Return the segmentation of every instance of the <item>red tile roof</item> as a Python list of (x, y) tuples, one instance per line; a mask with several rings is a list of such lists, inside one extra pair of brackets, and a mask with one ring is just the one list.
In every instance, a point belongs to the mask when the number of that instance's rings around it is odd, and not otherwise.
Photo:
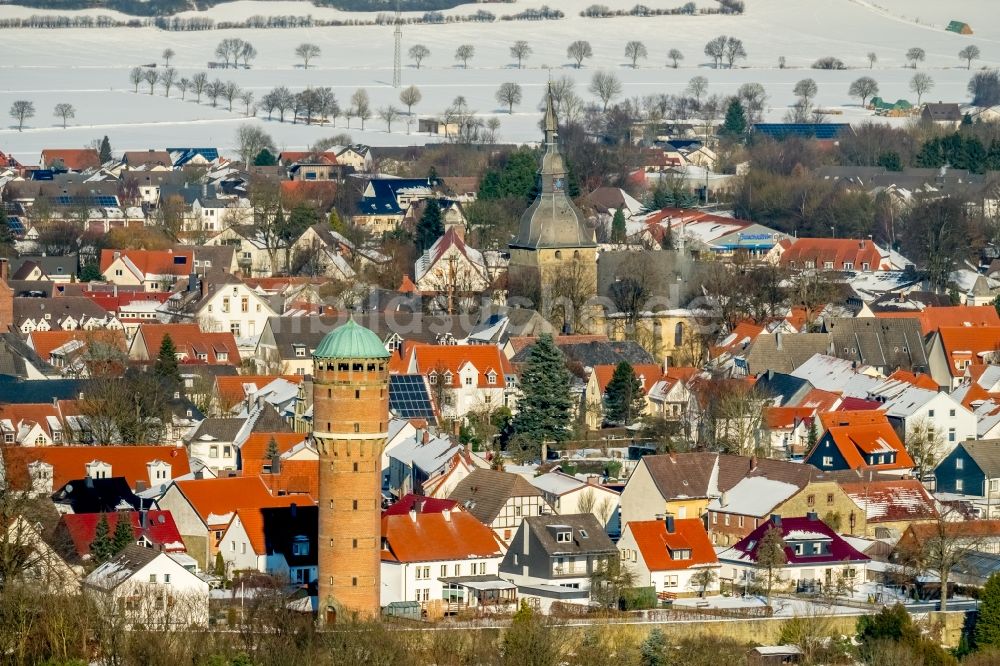
[(763, 332), (764, 328), (750, 321), (742, 321), (735, 326), (729, 335), (724, 338), (720, 344), (711, 348), (710, 352), (713, 357), (717, 357), (724, 353), (730, 353), (742, 351), (745, 347), (751, 343)]
[(53, 489), (59, 488), (75, 479), (86, 477), (86, 465), (96, 460), (111, 464), (113, 477), (125, 477), (131, 488), (135, 488), (137, 480), (149, 485), (150, 481), (147, 464), (158, 460), (171, 464), (171, 476), (176, 477), (191, 473), (186, 449), (182, 447), (166, 446), (48, 446), (44, 447), (3, 447), (2, 452), (7, 478), (16, 489), (27, 489), (30, 485), (27, 465), (38, 460), (50, 464), (53, 469)]
[(381, 528), (383, 541), (382, 560), (393, 562), (421, 562), (447, 560), (463, 560), (471, 558), (501, 557), (502, 550), (493, 530), (481, 523), (468, 512), (440, 512), (436, 513), (419, 513), (411, 518), (409, 513), (398, 515), (387, 515), (382, 518)]
[(91, 168), (96, 168), (101, 166), (98, 150), (91, 149), (44, 149), (41, 153), (41, 162), (48, 168), (53, 168), (57, 162), (61, 162), (68, 170), (81, 171)]
[[(643, 394), (647, 394), (651, 387), (662, 378), (663, 372), (661, 366), (654, 364), (640, 364), (631, 366), (636, 377), (640, 382)], [(610, 365), (600, 365), (594, 366), (593, 371), (597, 381), (601, 393), (603, 394), (611, 380), (617, 366), (608, 364)]]
[(867, 411), (865, 412), (878, 411), (883, 404), (877, 401), (854, 397), (845, 397), (836, 411)]
[[(148, 359), (153, 360), (158, 353), (164, 336), (169, 334), (174, 345), (182, 359), (182, 363), (196, 364), (201, 363), (240, 366), (239, 351), (233, 334), (228, 332), (219, 332), (203, 333), (197, 324), (185, 324), (140, 324), (137, 334), (142, 336)], [(227, 355), (225, 360), (219, 359), (222, 353)], [(205, 360), (200, 359), (198, 355), (205, 355)]]
[(965, 368), (959, 368), (957, 363), (969, 361), (973, 364), (982, 363), (986, 355), (995, 353), (1000, 347), (1000, 326), (972, 327), (943, 327), (938, 328), (938, 334), (945, 353), (949, 361), (949, 371), (953, 377), (963, 376)]
[(334, 165), (338, 164), (337, 156), (335, 152), (329, 151), (318, 153), (314, 151), (283, 151), (278, 156), (279, 161), (284, 165), (289, 165), (293, 163), (310, 164), (321, 164)]
[(824, 412), (832, 410), (841, 402), (841, 395), (820, 389), (813, 388), (805, 395), (799, 403), (799, 406), (811, 408), (818, 412)]
[(60, 416), (57, 407), (51, 403), (8, 403), (0, 406), (0, 419), (9, 420), (16, 431), (23, 427), (29, 427), (33, 424), (38, 424), (48, 436), (52, 438), (52, 428), (50, 424), (50, 419), (54, 419), (61, 424)]
[(985, 539), (996, 540), (1000, 534), (1000, 520), (992, 519), (990, 520), (971, 520), (951, 522), (947, 521), (936, 521), (928, 523), (914, 523), (908, 527), (897, 544), (897, 549), (903, 551), (913, 548), (915, 544), (923, 544), (931, 540), (963, 538), (961, 539)]
[[(888, 422), (880, 424), (831, 427), (816, 446), (821, 447), (828, 436), (834, 443), (850, 469), (899, 470), (911, 469), (915, 464), (892, 426)], [(894, 463), (876, 464), (869, 464), (862, 456), (882, 453), (894, 451), (896, 455)], [(811, 451), (807, 459), (812, 455)]]
[(193, 251), (169, 250), (104, 249), (101, 253), (100, 270), (104, 274), (116, 259), (123, 258), (129, 260), (145, 277), (164, 276), (188, 277), (194, 268)]
[[(786, 543), (785, 552), (788, 564), (795, 565), (832, 564), (850, 562), (866, 562), (870, 559), (852, 546), (819, 518), (811, 519), (807, 517), (781, 518), (780, 530)], [(730, 554), (753, 563), (757, 562), (757, 551), (765, 534), (776, 526), (770, 521), (766, 521), (732, 547)], [(830, 543), (830, 553), (822, 555), (804, 554), (798, 556), (786, 542), (798, 540), (809, 541), (815, 535)]]
[[(683, 570), (695, 566), (716, 564), (718, 560), (714, 549), (703, 524), (699, 518), (675, 519), (673, 532), (668, 534), (665, 520), (635, 521), (628, 523), (626, 529), (630, 530), (647, 568), (651, 571)], [(671, 551), (690, 550), (690, 559), (672, 559)]]
[[(413, 343), (408, 343), (399, 355), (394, 355), (390, 362), (390, 371), (400, 374), (408, 374), (412, 364), (416, 373), (428, 376), (435, 373), (441, 378), (445, 372), (451, 372), (453, 376), (453, 385), (457, 387), (459, 373), (467, 364), (471, 364), (478, 372), (478, 387), (483, 388), (501, 388), (505, 386), (507, 375), (513, 376), (514, 372), (509, 360), (495, 345), (436, 345)], [(487, 375), (492, 370), (496, 375), (495, 384), (489, 384)]]
[(889, 423), (885, 412), (878, 409), (866, 409), (864, 410), (858, 410), (840, 411), (824, 413), (819, 414), (821, 426), (825, 429), (835, 426), (848, 426), (861, 425), (880, 424)]
[(80, 330), (66, 331), (62, 330), (42, 331), (35, 331), (30, 334), (28, 340), (29, 344), (42, 359), (49, 362), (51, 358), (51, 352), (72, 341), (79, 341), (88, 346), (94, 342), (119, 349), (123, 354), (127, 349), (124, 332), (120, 330), (98, 329), (94, 330)]
[(993, 305), (977, 306), (961, 305), (959, 306), (930, 306), (919, 312), (880, 312), (875, 315), (880, 318), (914, 318), (920, 321), (922, 332), (926, 335), (938, 330), (942, 327), (973, 327), (1000, 326), (1000, 317)]
[(921, 482), (915, 479), (902, 479), (898, 480), (880, 480), (869, 482), (852, 482), (840, 484), (845, 493), (865, 512), (868, 523), (926, 520), (935, 520), (938, 516), (934, 501)]
[(935, 391), (939, 389), (937, 382), (927, 374), (910, 372), (903, 369), (899, 369), (889, 375), (887, 379), (900, 381), (908, 383), (920, 388)]
[(382, 512), (382, 516), (395, 515), (408, 515), (411, 508), (419, 503), (419, 513), (438, 513), (446, 509), (453, 510), (458, 510), (458, 502), (452, 500), (426, 497), (410, 493), (402, 497), (388, 508)]
[(767, 428), (774, 430), (791, 428), (803, 421), (811, 424), (812, 423), (816, 409), (808, 407), (768, 407), (765, 411), (765, 420)]
[(102, 515), (106, 516), (110, 528), (113, 534), (119, 517), (126, 515), (131, 521), (135, 538), (145, 537), (154, 549), (177, 553), (185, 553), (186, 549), (170, 511), (150, 510), (145, 513), (145, 527), (143, 523), (144, 515), (136, 511), (122, 512), (78, 514), (63, 515), (60, 520), (61, 526), (69, 536), (78, 556), (83, 557), (88, 555), (96, 534), (96, 530)]
[(178, 481), (174, 484), (210, 528), (228, 525), (237, 508), (254, 508), (288, 506), (294, 503), (303, 504), (303, 496), (272, 496), (263, 481), (258, 477), (227, 477), (185, 480)]
[[(818, 238), (798, 238), (781, 254), (780, 261), (781, 266), (805, 267), (811, 263), (814, 268), (824, 269), (829, 262), (834, 270), (863, 270), (864, 264), (869, 264), (869, 270), (887, 270), (891, 267), (888, 259), (883, 259), (883, 252), (871, 241), (848, 239)], [(846, 263), (851, 264), (852, 268), (845, 268)]]
[(297, 460), (281, 460), (279, 472), (275, 473), (261, 473), (260, 477), (273, 495), (283, 494), (290, 496), (299, 495), (297, 496), (307, 495), (311, 498), (319, 496), (319, 461), (315, 459)]
[(287, 432), (255, 432), (249, 436), (240, 448), (240, 456), (243, 464), (242, 468), (245, 472), (244, 476), (259, 473), (259, 471), (248, 470), (248, 464), (255, 464), (254, 461), (259, 461), (259, 465), (270, 464), (271, 460), (264, 457), (271, 439), (275, 441), (280, 456), (298, 444), (306, 440), (307, 435), (303, 433)]

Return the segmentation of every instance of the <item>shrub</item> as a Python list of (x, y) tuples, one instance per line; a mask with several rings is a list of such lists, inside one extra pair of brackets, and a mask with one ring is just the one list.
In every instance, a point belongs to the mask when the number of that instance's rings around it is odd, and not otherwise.
[(815, 69), (838, 70), (842, 70), (847, 69), (846, 65), (838, 58), (830, 57), (826, 57), (816, 60), (811, 67)]

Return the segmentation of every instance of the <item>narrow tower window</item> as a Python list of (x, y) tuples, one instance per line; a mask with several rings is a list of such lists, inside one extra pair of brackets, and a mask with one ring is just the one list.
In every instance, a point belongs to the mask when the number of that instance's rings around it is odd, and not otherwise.
[(360, 396), (360, 391), (361, 390), (357, 389), (355, 391), (355, 399), (360, 399), (361, 395)]

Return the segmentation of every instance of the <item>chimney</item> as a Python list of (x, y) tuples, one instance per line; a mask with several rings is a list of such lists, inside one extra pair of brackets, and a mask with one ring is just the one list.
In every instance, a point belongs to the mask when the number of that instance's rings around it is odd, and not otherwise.
[[(140, 522), (141, 530), (145, 533), (148, 528), (148, 511), (144, 509), (140, 511)], [(137, 488), (138, 490), (138, 482), (137, 484)], [(141, 480), (139, 483), (142, 483)]]
[(427, 444), (430, 440), (430, 436), (429, 431), (425, 429), (425, 430), (422, 431), (421, 439), (421, 443), (423, 444)]
[(818, 513), (815, 511), (809, 511), (806, 516), (808, 520), (812, 521), (816, 521), (819, 520)]
[(719, 501), (720, 507), (726, 507), (728, 504), (728, 496), (726, 491), (722, 491), (719, 497)]
[(147, 490), (147, 484), (145, 480), (136, 480), (136, 484), (135, 489), (136, 493), (140, 493)]
[(273, 475), (281, 473), (281, 459), (280, 455), (276, 455), (271, 458), (271, 474)]
[(770, 522), (775, 526), (780, 528), (782, 524), (782, 520), (780, 515), (776, 514), (772, 514), (770, 517)]
[(674, 516), (668, 514), (665, 518), (665, 527), (668, 534), (673, 534), (675, 531), (675, 521)]
[(780, 330), (775, 332), (775, 345), (777, 350), (780, 351), (783, 349), (783, 339), (782, 334)]
[(204, 298), (207, 296), (208, 290), (208, 282), (203, 278), (199, 280), (201, 297)]
[(9, 278), (9, 263), (8, 259), (4, 258), (0, 260), (0, 278), (3, 282), (7, 282)]
[(750, 459), (749, 463), (751, 472), (757, 468), (757, 458), (754, 454)]
[(189, 274), (187, 287), (186, 291), (190, 292), (194, 291), (198, 283), (198, 279), (197, 275), (192, 267), (192, 272)]
[(442, 510), (442, 516), (445, 522), (451, 522), (451, 510), (450, 508), (446, 508)]
[(417, 512), (413, 509), (412, 508), (409, 512), (409, 516), (412, 522), (416, 523), (417, 519)]
[(595, 486), (599, 485), (599, 477), (596, 475), (589, 475), (587, 478), (587, 484)]

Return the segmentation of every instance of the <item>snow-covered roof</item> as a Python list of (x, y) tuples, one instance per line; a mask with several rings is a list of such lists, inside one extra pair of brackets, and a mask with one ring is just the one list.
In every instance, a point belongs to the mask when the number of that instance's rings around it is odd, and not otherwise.
[(761, 476), (745, 477), (729, 490), (710, 501), (708, 509), (714, 511), (760, 517), (768, 516), (774, 508), (794, 495), (799, 491), (799, 487), (793, 484)]

